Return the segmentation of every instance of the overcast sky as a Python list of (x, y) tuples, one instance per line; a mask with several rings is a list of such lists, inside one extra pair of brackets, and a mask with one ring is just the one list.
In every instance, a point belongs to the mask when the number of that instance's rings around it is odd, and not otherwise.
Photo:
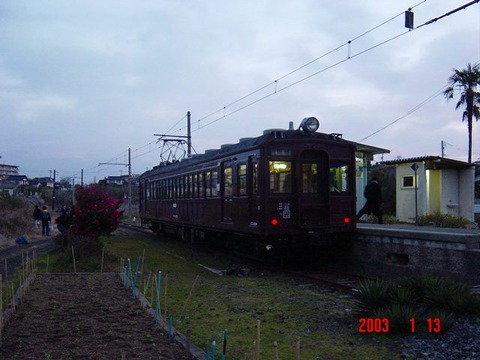
[[(108, 175), (127, 174), (127, 167), (120, 165), (97, 165), (101, 163), (127, 163), (127, 148), (132, 148), (132, 172), (138, 174), (158, 164), (160, 150), (155, 133), (186, 135), (185, 113), (191, 110), (193, 145), (197, 153), (246, 137), (259, 136), (265, 128), (287, 128), (290, 120), (297, 126), (303, 117), (314, 116), (320, 120), (320, 131), (342, 133), (344, 138), (391, 150), (384, 160), (427, 155), (441, 155), (441, 140), (446, 141), (445, 155), (450, 158), (467, 161), (467, 125), (462, 120), (462, 111), (455, 109), (456, 100), (447, 102), (441, 93), (454, 69), (463, 69), (480, 61), (480, 3), (427, 25), (419, 26), (469, 2), (465, 0), (362, 0), (325, 1), (321, 0), (258, 0), (228, 1), (223, 0), (61, 1), (3, 0), (0, 5), (0, 162), (19, 166), (20, 173), (31, 177), (48, 176), (54, 168), (58, 178), (75, 177), (78, 184), (82, 168), (85, 182), (97, 181)], [(411, 7), (415, 15), (415, 29), (409, 32), (404, 26), (404, 11)], [(480, 159), (480, 123), (474, 123), (474, 160)]]

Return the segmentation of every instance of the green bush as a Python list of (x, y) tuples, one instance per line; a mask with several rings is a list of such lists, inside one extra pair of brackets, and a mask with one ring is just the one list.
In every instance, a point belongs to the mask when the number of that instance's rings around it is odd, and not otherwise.
[(383, 307), (391, 301), (392, 286), (390, 282), (378, 279), (376, 280), (368, 280), (360, 283), (356, 289), (354, 294), (355, 300), (355, 312), (359, 315), (371, 315), (376, 310)]
[(453, 324), (456, 316), (467, 314), (480, 314), (480, 298), (476, 297), (470, 293), (468, 286), (453, 281), (448, 279), (431, 277), (421, 277), (401, 280), (395, 283), (381, 280), (372, 280), (361, 282), (354, 293), (355, 301), (355, 310), (356, 314), (367, 317), (389, 319), (391, 333), (405, 333), (411, 331), (411, 319), (416, 322), (419, 331), (431, 332), (435, 329), (434, 319), (439, 319), (442, 331), (449, 329)]
[(428, 215), (420, 216), (418, 218), (418, 224), (421, 226), (431, 226), (453, 228), (467, 228), (471, 223), (470, 221), (462, 217), (455, 216), (448, 214), (444, 214), (437, 212), (438, 213)]
[(377, 310), (373, 312), (372, 317), (375, 318), (384, 318), (388, 319), (389, 323), (389, 333), (402, 334), (411, 333), (412, 331), (411, 319), (419, 319), (421, 314), (419, 309), (418, 309), (413, 306), (402, 304), (393, 303)]

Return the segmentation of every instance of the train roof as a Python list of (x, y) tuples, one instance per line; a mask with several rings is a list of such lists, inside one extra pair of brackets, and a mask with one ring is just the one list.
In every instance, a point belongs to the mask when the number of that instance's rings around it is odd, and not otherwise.
[(324, 141), (339, 142), (352, 145), (359, 151), (372, 154), (389, 153), (389, 150), (380, 148), (358, 143), (343, 139), (342, 134), (333, 133), (329, 134), (319, 132), (311, 133), (305, 133), (299, 130), (270, 129), (264, 131), (262, 135), (257, 137), (241, 138), (236, 144), (222, 144), (219, 149), (207, 150), (202, 154), (195, 154), (188, 158), (173, 162), (163, 162), (142, 174), (141, 177), (163, 173), (163, 172), (185, 167), (201, 162), (208, 161), (213, 161), (217, 159), (225, 157), (229, 154), (233, 154), (260, 146), (265, 143), (274, 139), (288, 139), (292, 140), (299, 139), (319, 139)]

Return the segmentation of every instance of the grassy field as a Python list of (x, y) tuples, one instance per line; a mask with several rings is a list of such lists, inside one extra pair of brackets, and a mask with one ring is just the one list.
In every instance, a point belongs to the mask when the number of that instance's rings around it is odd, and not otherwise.
[[(352, 312), (353, 299), (342, 293), (329, 291), (278, 273), (251, 268), (249, 276), (220, 276), (206, 269), (198, 264), (217, 269), (228, 269), (242, 267), (244, 263), (235, 263), (220, 255), (214, 255), (202, 250), (189, 249), (183, 244), (169, 240), (163, 240), (154, 236), (119, 230), (114, 236), (104, 239), (105, 253), (104, 271), (120, 271), (120, 258), (131, 259), (132, 268), (136, 269), (138, 258), (145, 253), (142, 276), (137, 283), (148, 299), (156, 301), (152, 278), (162, 271), (162, 287), (160, 297), (161, 313), (172, 319), (173, 326), (184, 334), (190, 329), (192, 342), (203, 349), (209, 348), (213, 340), (217, 342), (217, 359), (222, 348), (224, 331), (227, 331), (227, 360), (256, 359), (255, 352), (260, 351), (260, 359), (400, 359), (400, 342), (398, 338), (382, 335), (359, 335), (358, 330), (358, 320)], [(59, 260), (53, 253), (48, 256), (49, 271), (73, 271), (73, 266)], [(100, 269), (100, 258), (85, 264), (77, 263), (77, 272), (86, 269)], [(39, 260), (39, 271), (46, 270), (47, 256)]]

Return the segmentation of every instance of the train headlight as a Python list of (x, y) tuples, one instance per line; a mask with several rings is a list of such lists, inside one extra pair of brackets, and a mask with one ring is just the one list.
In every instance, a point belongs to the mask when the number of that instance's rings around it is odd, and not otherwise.
[(307, 117), (309, 118), (305, 118), (301, 121), (300, 128), (303, 132), (308, 133), (313, 133), (317, 131), (319, 127), (319, 120), (314, 117)]

